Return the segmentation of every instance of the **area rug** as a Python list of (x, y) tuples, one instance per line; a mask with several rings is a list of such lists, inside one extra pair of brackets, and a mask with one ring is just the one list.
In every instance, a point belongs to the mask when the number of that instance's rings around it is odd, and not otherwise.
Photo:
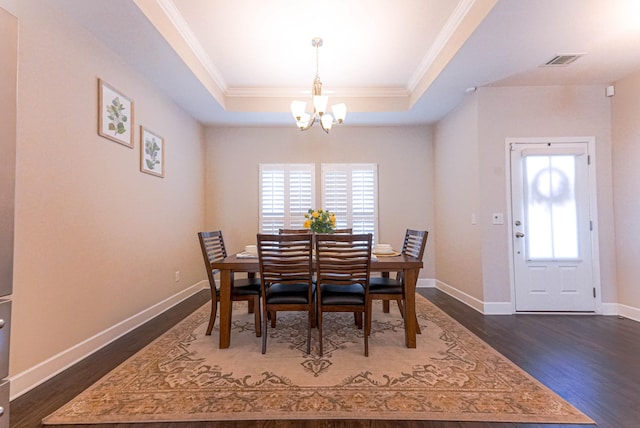
[(368, 358), (364, 356), (363, 334), (354, 324), (353, 314), (329, 313), (324, 315), (324, 356), (318, 356), (318, 332), (314, 329), (312, 336), (312, 353), (306, 356), (306, 315), (293, 312), (278, 312), (277, 327), (268, 329), (267, 354), (261, 355), (261, 338), (255, 337), (253, 315), (247, 314), (246, 306), (234, 305), (230, 349), (218, 349), (217, 323), (212, 336), (205, 336), (210, 307), (205, 305), (44, 420), (43, 424), (68, 424), (243, 420), (310, 419), (448, 420), (526, 423), (595, 423), (589, 418), (500, 354), (423, 297), (417, 296), (416, 308), (422, 334), (417, 336), (417, 348), (409, 349), (405, 347), (403, 324), (396, 307), (385, 315), (379, 302), (374, 308)]

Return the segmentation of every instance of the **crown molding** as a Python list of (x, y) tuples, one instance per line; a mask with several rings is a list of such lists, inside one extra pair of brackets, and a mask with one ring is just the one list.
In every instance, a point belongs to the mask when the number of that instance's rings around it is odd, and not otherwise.
[(228, 89), (225, 81), (218, 69), (214, 65), (204, 49), (177, 8), (172, 0), (157, 0), (158, 4), (183, 38), (194, 54), (208, 73), (211, 78), (219, 88), (221, 92), (226, 93)]
[[(225, 94), (227, 98), (247, 98), (245, 97), (257, 98), (261, 97), (268, 98), (290, 98), (311, 97), (312, 93), (310, 89), (296, 88), (229, 88)], [(327, 95), (333, 97), (361, 97), (372, 98), (407, 97), (411, 94), (404, 88), (340, 88), (331, 90), (323, 90), (323, 95)]]

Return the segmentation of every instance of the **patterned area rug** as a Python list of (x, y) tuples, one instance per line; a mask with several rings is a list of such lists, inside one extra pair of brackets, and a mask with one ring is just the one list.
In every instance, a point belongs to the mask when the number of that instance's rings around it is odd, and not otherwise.
[(217, 322), (212, 336), (205, 336), (209, 310), (208, 303), (44, 420), (43, 424), (80, 424), (129, 422), (297, 419), (356, 419), (445, 420), (534, 423), (594, 423), (593, 421), (519, 368), (421, 296), (417, 296), (418, 319), (422, 330), (415, 349), (405, 348), (403, 324), (394, 305), (389, 314), (383, 314), (381, 304), (375, 305), (368, 359), (364, 354), (362, 331), (355, 327), (352, 314), (329, 313), (324, 316), (324, 357), (318, 357), (318, 331), (312, 332), (312, 355), (305, 355), (306, 316), (296, 313), (279, 313), (276, 329), (270, 328), (266, 355), (261, 355), (261, 339), (254, 336), (253, 315), (246, 314), (246, 307), (235, 304), (230, 349), (218, 350)]

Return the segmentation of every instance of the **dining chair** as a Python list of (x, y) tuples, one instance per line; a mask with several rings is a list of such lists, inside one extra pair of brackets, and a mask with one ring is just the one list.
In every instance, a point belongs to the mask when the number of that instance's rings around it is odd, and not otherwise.
[[(404, 320), (406, 311), (405, 310), (404, 277), (403, 272), (397, 272), (395, 278), (390, 278), (388, 274), (381, 277), (372, 277), (370, 280), (370, 285), (367, 305), (371, 311), (373, 300), (383, 300), (383, 312), (389, 312), (389, 301), (394, 300), (396, 301), (403, 320)], [(413, 257), (422, 260), (427, 242), (428, 232), (424, 231), (410, 229), (406, 229), (402, 250), (402, 253)], [(369, 318), (366, 328), (370, 334), (371, 326), (371, 318)], [(417, 333), (422, 334), (416, 316), (416, 323)]]
[[(323, 356), (323, 312), (352, 312), (358, 314), (360, 321), (358, 326), (362, 327), (362, 318), (364, 314), (364, 323), (366, 327), (370, 314), (367, 306), (370, 274), (372, 234), (316, 234), (315, 239), (317, 274), (317, 324), (319, 331), (319, 355)], [(368, 357), (368, 336), (366, 328), (364, 328), (364, 354)]]
[(275, 314), (279, 311), (306, 311), (308, 319), (307, 324), (307, 354), (310, 354), (311, 329), (315, 322), (315, 310), (314, 299), (315, 287), (313, 280), (312, 234), (257, 234), (257, 241), (261, 287), (263, 319), (262, 354), (266, 354), (267, 336), (267, 319), (271, 313), (271, 319), (275, 322)]
[[(279, 229), (279, 234), (312, 234), (312, 230), (304, 228), (302, 229), (280, 228)], [(271, 323), (271, 327), (274, 328), (276, 327), (276, 314), (275, 312), (271, 312), (267, 315)]]
[[(212, 302), (210, 320), (206, 331), (206, 335), (210, 335), (212, 331), (216, 318), (218, 302), (220, 301), (220, 292), (215, 279), (215, 275), (220, 271), (211, 268), (211, 264), (216, 261), (226, 258), (227, 254), (222, 233), (220, 230), (206, 232), (199, 232), (198, 235), (203, 257), (207, 272), (211, 293), (211, 300)], [(260, 288), (260, 281), (256, 278), (232, 278), (231, 297), (232, 301), (247, 301), (249, 306), (249, 312), (255, 313), (255, 326), (256, 338), (261, 336)]]
[(280, 228), (279, 230), (279, 234), (310, 234), (312, 230), (308, 229), (294, 229)]
[(351, 228), (344, 228), (340, 229), (334, 229), (333, 232), (335, 234), (351, 234), (353, 233), (353, 229)]
[[(280, 228), (279, 230), (279, 234), (305, 234), (312, 233), (310, 229), (292, 229)], [(341, 229), (335, 229), (334, 228), (333, 233), (340, 234), (349, 234), (353, 233), (353, 229), (351, 228), (343, 228)]]

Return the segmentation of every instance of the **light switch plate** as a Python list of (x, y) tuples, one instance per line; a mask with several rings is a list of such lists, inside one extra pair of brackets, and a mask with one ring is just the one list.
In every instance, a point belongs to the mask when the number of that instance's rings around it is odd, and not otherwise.
[(492, 218), (492, 224), (496, 225), (500, 225), (504, 224), (504, 217), (503, 213), (493, 213)]

